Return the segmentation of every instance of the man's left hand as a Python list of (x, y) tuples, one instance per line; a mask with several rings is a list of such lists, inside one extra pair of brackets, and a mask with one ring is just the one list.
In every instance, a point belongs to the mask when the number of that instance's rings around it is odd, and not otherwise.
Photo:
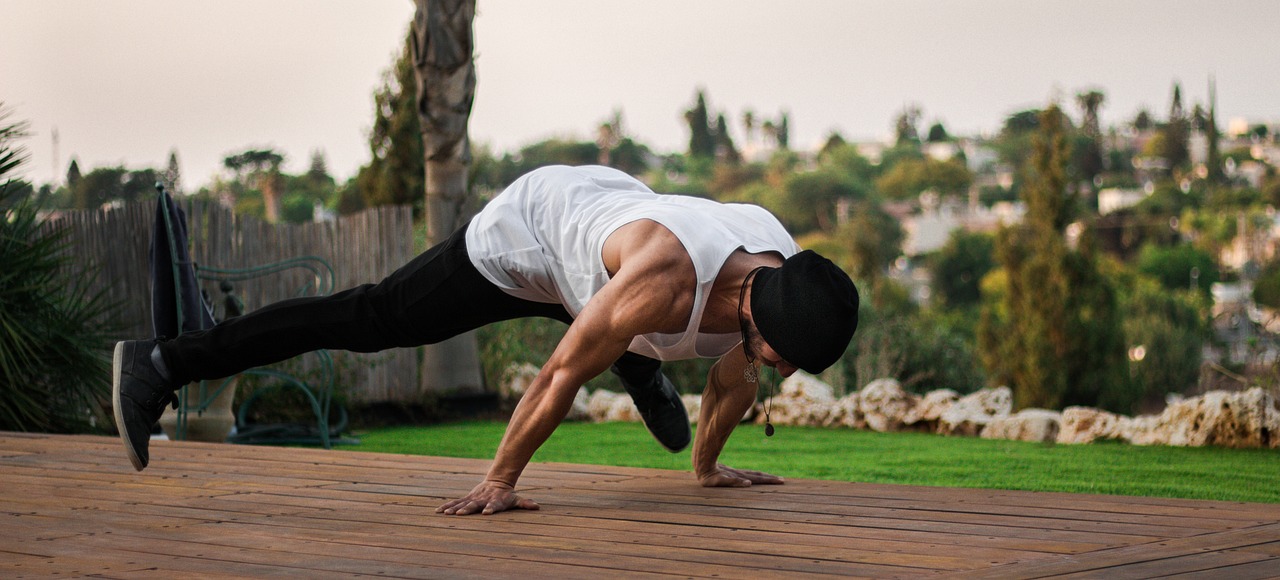
[(722, 464), (717, 464), (716, 469), (712, 472), (699, 477), (701, 485), (705, 487), (745, 487), (757, 484), (783, 484), (784, 480), (780, 477), (759, 471), (734, 469)]

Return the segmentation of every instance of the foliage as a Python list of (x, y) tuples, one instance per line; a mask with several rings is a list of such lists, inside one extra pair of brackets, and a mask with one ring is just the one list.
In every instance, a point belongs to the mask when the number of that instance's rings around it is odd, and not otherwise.
[(25, 153), (14, 142), (25, 134), (25, 124), (8, 122), (8, 112), (0, 109), (0, 207), (5, 208), (0, 216), (0, 430), (75, 432), (91, 430), (95, 424), (109, 424), (101, 410), (109, 394), (107, 355), (113, 327), (104, 323), (112, 309), (100, 293), (92, 291), (93, 274), (71, 272), (68, 243), (63, 230), (47, 231), (31, 201), (11, 199), (20, 184), (9, 176), (25, 159)]
[(933, 275), (933, 295), (943, 307), (950, 308), (964, 307), (978, 304), (981, 298), (980, 283), (983, 277), (996, 266), (994, 255), (994, 239), (990, 235), (979, 233), (970, 233), (960, 229), (952, 233), (947, 243), (931, 260)]
[(905, 160), (896, 164), (876, 181), (876, 185), (885, 196), (891, 199), (906, 200), (913, 199), (925, 190), (933, 190), (942, 195), (957, 195), (966, 192), (972, 181), (972, 175), (963, 162), (957, 159), (941, 161), (930, 158)]
[(1219, 281), (1217, 265), (1211, 255), (1189, 243), (1185, 243), (1170, 247), (1163, 247), (1150, 244), (1143, 247), (1137, 259), (1136, 266), (1140, 272), (1155, 279), (1168, 290), (1180, 290), (1193, 287), (1205, 296), (1208, 296), (1212, 285)]
[(984, 386), (986, 379), (970, 340), (966, 337), (931, 319), (916, 316), (872, 315), (862, 322), (853, 345), (845, 356), (844, 379), (846, 385), (861, 387), (878, 378), (895, 378), (906, 390), (919, 394), (942, 388), (952, 389), (963, 394), (975, 391)]
[[(1280, 503), (1280, 488), (1272, 484), (1280, 475), (1280, 456), (1274, 450), (1135, 446), (1116, 444), (1056, 445), (915, 433), (882, 433), (841, 429), (782, 426), (772, 438), (763, 437), (757, 425), (742, 425), (726, 446), (721, 458), (725, 464), (796, 478), (875, 483), (1106, 494)], [(689, 472), (690, 450), (675, 454), (660, 452), (640, 423), (563, 423), (533, 457), (534, 461), (658, 468)], [(506, 426), (501, 420), (377, 429), (361, 434), (361, 444), (348, 449), (355, 451), (492, 459)]]
[(1129, 350), (1133, 390), (1130, 396), (1136, 401), (1143, 400), (1160, 404), (1166, 393), (1188, 393), (1197, 384), (1201, 368), (1202, 348), (1213, 337), (1208, 319), (1209, 299), (1207, 294), (1181, 287), (1166, 288), (1154, 279), (1114, 265), (1110, 274), (1119, 281), (1121, 309), (1125, 312), (1124, 331)]
[(979, 326), (979, 346), (985, 366), (996, 381), (1013, 387), (1015, 403), (1021, 407), (1057, 408), (1081, 403), (1125, 412), (1132, 402), (1123, 365), (1124, 347), (1114, 284), (1098, 271), (1096, 259), (1087, 235), (1077, 250), (1068, 249), (1063, 233), (1075, 210), (1074, 197), (1067, 188), (1066, 167), (1068, 154), (1064, 116), (1055, 106), (1041, 114), (1025, 190), (1028, 212), (1023, 226), (1002, 229), (996, 239), (996, 254), (1003, 273), (1003, 287), (988, 295)]
[(688, 149), (688, 155), (692, 157), (713, 158), (716, 153), (716, 141), (714, 129), (710, 123), (710, 116), (707, 106), (704, 91), (698, 89), (694, 106), (689, 110), (685, 112), (685, 119), (690, 129), (690, 137)]
[(371, 157), (369, 164), (360, 168), (356, 178), (357, 185), (364, 207), (394, 204), (408, 204), (413, 206), (415, 216), (422, 216), (425, 200), (425, 170), (424, 149), (420, 121), (416, 107), (415, 73), (411, 53), (412, 31), (410, 31), (400, 55), (389, 70), (384, 72), (382, 85), (374, 94), (375, 115), (369, 138)]
[(1272, 309), (1280, 309), (1280, 260), (1273, 260), (1262, 269), (1258, 278), (1255, 282), (1253, 293), (1254, 300), (1260, 304)]

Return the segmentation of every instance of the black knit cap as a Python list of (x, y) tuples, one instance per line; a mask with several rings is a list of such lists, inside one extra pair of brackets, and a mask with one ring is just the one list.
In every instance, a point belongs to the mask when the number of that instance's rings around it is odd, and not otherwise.
[(781, 267), (761, 269), (755, 276), (751, 291), (751, 311), (754, 322), (764, 341), (786, 361), (811, 374), (818, 374), (833, 364), (843, 355), (858, 325), (859, 295), (849, 276), (829, 260), (808, 249), (786, 259)]

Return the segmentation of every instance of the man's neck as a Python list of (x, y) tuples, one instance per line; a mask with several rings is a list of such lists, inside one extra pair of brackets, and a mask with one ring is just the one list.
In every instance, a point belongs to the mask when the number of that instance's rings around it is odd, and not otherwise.
[[(750, 309), (749, 304), (740, 304), (743, 285), (751, 271), (760, 266), (780, 267), (784, 259), (778, 254), (773, 252), (757, 254), (752, 254), (740, 249), (732, 254), (721, 269), (714, 284), (702, 318), (701, 332), (719, 334), (740, 332), (738, 313), (740, 308), (749, 315)], [(746, 296), (750, 295), (749, 286)]]

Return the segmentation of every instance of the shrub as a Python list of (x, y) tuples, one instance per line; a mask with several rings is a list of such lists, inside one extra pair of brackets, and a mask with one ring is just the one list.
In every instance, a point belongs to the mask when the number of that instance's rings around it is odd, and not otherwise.
[(112, 310), (101, 293), (93, 290), (93, 277), (71, 271), (66, 234), (46, 229), (29, 199), (19, 199), (17, 192), (26, 188), (8, 175), (25, 160), (24, 152), (13, 143), (25, 133), (23, 123), (6, 124), (7, 113), (0, 109), (0, 207), (4, 208), (0, 217), (0, 430), (79, 432), (110, 424), (101, 413), (109, 390), (107, 358), (111, 342), (112, 326), (103, 323)]

